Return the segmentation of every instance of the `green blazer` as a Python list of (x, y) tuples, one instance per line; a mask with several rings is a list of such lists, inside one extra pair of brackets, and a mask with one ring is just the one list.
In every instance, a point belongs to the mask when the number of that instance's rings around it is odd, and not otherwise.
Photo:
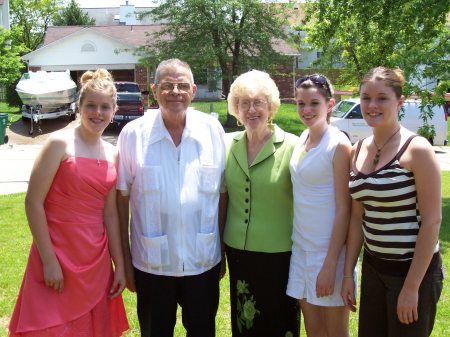
[(247, 140), (245, 131), (227, 134), (227, 159), (225, 169), (225, 183), (228, 194), (228, 202), (227, 219), (224, 234), (224, 241), (227, 245), (236, 249), (270, 253), (290, 251), (292, 246), (291, 238), (293, 222), (293, 203), (292, 186), (289, 168), (289, 164), (294, 147), (299, 138), (292, 134), (285, 132), (275, 125), (272, 137), (266, 143), (249, 168), (247, 158)]

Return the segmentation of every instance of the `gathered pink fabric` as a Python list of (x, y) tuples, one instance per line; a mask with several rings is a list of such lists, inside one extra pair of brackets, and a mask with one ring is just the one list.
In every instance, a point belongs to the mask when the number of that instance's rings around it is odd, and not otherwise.
[(106, 196), (115, 185), (117, 173), (114, 164), (104, 161), (98, 163), (96, 159), (77, 157), (70, 157), (61, 163), (47, 196), (44, 204), (51, 240), (62, 269), (64, 278), (64, 291), (60, 294), (45, 285), (43, 277), (43, 266), (36, 246), (32, 244), (24, 277), (9, 328), (11, 336), (27, 336), (31, 337), (44, 336), (119, 336), (129, 328), (121, 296), (112, 300), (107, 297), (113, 280), (113, 272), (103, 215)]

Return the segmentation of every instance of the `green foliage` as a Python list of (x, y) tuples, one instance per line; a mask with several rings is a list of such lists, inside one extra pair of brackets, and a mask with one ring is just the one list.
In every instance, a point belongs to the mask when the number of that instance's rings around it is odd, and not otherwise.
[(87, 13), (83, 11), (75, 0), (71, 0), (69, 4), (65, 7), (61, 11), (54, 15), (53, 20), (53, 25), (58, 26), (75, 26), (79, 25), (82, 26), (95, 25), (95, 19), (90, 17)]
[(307, 31), (306, 41), (315, 48), (322, 51), (323, 58), (329, 60), (337, 56), (348, 71), (351, 79), (358, 82), (365, 73), (371, 68), (382, 65), (389, 67), (399, 67), (404, 70), (408, 78), (419, 78), (448, 74), (448, 62), (445, 57), (449, 54), (447, 15), (450, 9), (450, 3), (445, 0), (384, 0), (376, 1), (354, 0), (318, 0), (308, 2), (306, 6), (306, 15), (303, 28)]
[(0, 85), (9, 85), (15, 81), (21, 76), (22, 72), (21, 70), (25, 67), (20, 58), (20, 54), (23, 50), (23, 46), (12, 43), (12, 36), (11, 32), (0, 27)]
[(283, 57), (272, 48), (273, 39), (286, 39), (286, 35), (283, 25), (287, 23), (286, 16), (281, 7), (271, 4), (265, 4), (258, 0), (169, 0), (162, 2), (159, 6), (144, 14), (153, 17), (155, 21), (169, 23), (159, 32), (150, 37), (151, 43), (138, 51), (143, 57), (142, 63), (154, 66), (161, 60), (168, 58), (177, 57), (188, 62), (194, 70), (213, 69), (217, 67), (221, 69), (223, 82), (223, 93), (227, 95), (230, 84), (235, 76), (253, 67), (268, 70), (276, 65), (276, 60)]
[(30, 51), (33, 51), (39, 47), (44, 40), (46, 30), (54, 16), (60, 8), (61, 0), (10, 0), (11, 24), (12, 30), (14, 33), (15, 43), (22, 44)]
[[(351, 84), (357, 84), (368, 70), (376, 66), (399, 67), (404, 71), (408, 84), (405, 91), (406, 96), (413, 93), (422, 99), (422, 106), (430, 105), (442, 105), (444, 101), (443, 92), (444, 84), (440, 83), (441, 89), (437, 88), (434, 96), (422, 84), (428, 78), (449, 79), (449, 64), (448, 57), (450, 53), (449, 30), (447, 23), (447, 16), (450, 10), (450, 2), (446, 0), (384, 0), (376, 1), (354, 0), (309, 0), (305, 6), (306, 14), (303, 26), (295, 28), (307, 30), (306, 42), (316, 49), (322, 51), (320, 63), (325, 66), (341, 63), (346, 69), (341, 81)], [(429, 139), (435, 131), (428, 122), (432, 117), (431, 110), (424, 108), (421, 113), (421, 117), (425, 124), (420, 133)], [(447, 80), (445, 91), (449, 88)]]

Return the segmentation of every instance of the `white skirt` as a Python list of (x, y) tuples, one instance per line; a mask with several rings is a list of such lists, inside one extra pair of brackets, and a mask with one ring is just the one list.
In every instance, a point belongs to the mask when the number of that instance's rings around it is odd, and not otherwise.
[[(345, 248), (343, 248), (337, 262), (335, 284), (333, 294), (325, 297), (317, 297), (316, 292), (316, 283), (317, 277), (322, 267), (327, 251), (314, 251), (310, 252), (301, 250), (295, 247), (293, 247), (290, 263), (289, 277), (286, 294), (297, 299), (304, 299), (309, 303), (320, 306), (327, 306), (331, 307), (340, 306), (344, 306), (340, 293), (342, 285), (344, 264), (345, 260)], [(355, 269), (354, 275), (355, 285), (357, 285), (357, 273)]]

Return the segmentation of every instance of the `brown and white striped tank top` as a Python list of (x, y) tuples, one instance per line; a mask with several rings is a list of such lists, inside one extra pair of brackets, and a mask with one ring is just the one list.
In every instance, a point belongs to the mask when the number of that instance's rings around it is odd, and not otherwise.
[[(355, 163), (361, 147), (362, 141), (358, 142), (349, 184), (350, 191), (352, 198), (362, 203), (364, 208), (363, 221), (364, 249), (374, 257), (385, 260), (402, 261), (407, 261), (412, 259), (421, 222), (417, 199), (415, 181), (413, 173), (400, 165), (399, 160), (415, 135), (409, 138), (392, 160), (378, 170), (368, 174), (364, 174), (355, 170)], [(437, 242), (435, 253), (440, 249)]]

